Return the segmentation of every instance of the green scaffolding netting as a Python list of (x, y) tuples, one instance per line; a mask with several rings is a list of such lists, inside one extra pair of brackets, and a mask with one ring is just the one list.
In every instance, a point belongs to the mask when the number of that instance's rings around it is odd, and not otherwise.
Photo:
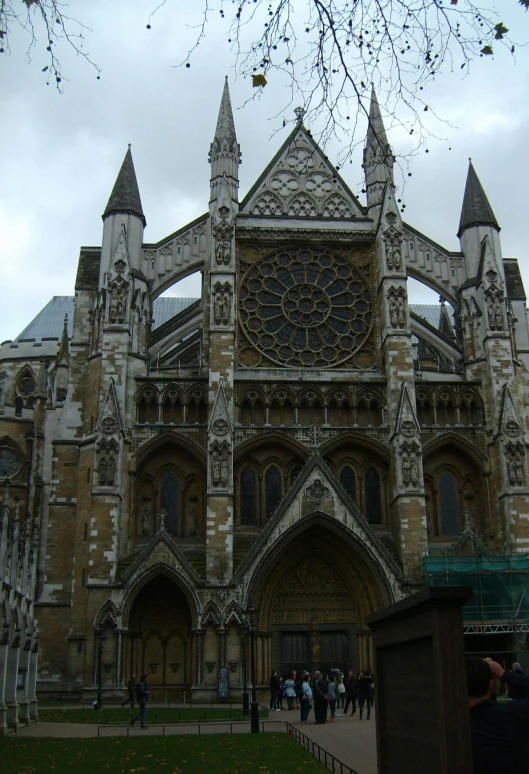
[(456, 585), (464, 585), (473, 587), (474, 594), (463, 607), (464, 623), (529, 623), (529, 556), (518, 554), (517, 555), (473, 556), (454, 556), (424, 557), (423, 562), (423, 577), (425, 586)]

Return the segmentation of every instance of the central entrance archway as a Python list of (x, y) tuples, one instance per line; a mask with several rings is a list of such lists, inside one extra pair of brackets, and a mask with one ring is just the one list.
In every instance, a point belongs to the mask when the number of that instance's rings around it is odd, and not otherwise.
[(125, 657), (125, 664), (130, 664), (130, 673), (138, 676), (142, 673), (148, 674), (150, 689), (182, 689), (192, 683), (193, 662), (191, 642), (192, 617), (188, 600), (180, 587), (163, 573), (149, 581), (140, 589), (131, 606), (129, 621), (129, 652)]
[(389, 586), (378, 567), (348, 529), (323, 515), (315, 514), (286, 532), (261, 561), (252, 581), (250, 595), (255, 599), (259, 612), (258, 680), (268, 683), (270, 669), (275, 669), (285, 676), (296, 670), (307, 669), (312, 675), (317, 668), (323, 672), (333, 668), (358, 670), (372, 667), (370, 633), (364, 622), (366, 616), (393, 601)]

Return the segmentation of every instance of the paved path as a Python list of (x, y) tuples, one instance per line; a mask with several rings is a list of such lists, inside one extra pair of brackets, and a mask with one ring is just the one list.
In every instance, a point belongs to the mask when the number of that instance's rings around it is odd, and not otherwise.
[[(285, 710), (260, 723), (260, 728), (267, 732), (281, 732), (285, 730), (285, 721), (289, 722), (309, 738), (360, 774), (377, 774), (375, 721), (373, 712), (369, 721), (358, 719), (358, 715), (337, 718), (334, 722), (316, 726), (313, 721), (303, 725), (299, 719), (299, 711), (289, 711)], [(186, 723), (165, 725), (164, 729), (157, 725), (149, 726), (144, 730), (140, 730), (137, 726), (132, 729), (124, 725), (118, 726), (99, 726), (101, 736), (147, 736), (195, 734), (223, 734), (230, 733), (230, 726), (234, 733), (249, 733), (251, 724), (244, 722), (232, 722), (218, 721), (209, 723)], [(41, 722), (29, 726), (19, 728), (18, 737), (92, 738), (98, 736), (98, 725), (89, 723), (54, 723)]]

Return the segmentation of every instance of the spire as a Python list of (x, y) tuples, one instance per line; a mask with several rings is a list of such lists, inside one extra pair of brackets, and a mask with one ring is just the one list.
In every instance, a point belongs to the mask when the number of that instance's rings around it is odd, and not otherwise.
[(145, 227), (146, 221), (143, 211), (131, 151), (130, 143), (103, 215), (103, 219), (112, 214), (117, 213), (128, 213), (136, 215), (141, 218)]
[(231, 104), (228, 82), (228, 77), (225, 75), (225, 82), (218, 117), (215, 135), (215, 140), (221, 141), (226, 138), (231, 142), (236, 141), (236, 135)]
[(240, 161), (240, 147), (237, 141), (229, 91), (228, 80), (226, 75), (214, 138), (210, 147), (209, 158), (211, 165), (211, 177), (210, 181), (211, 189), (211, 202), (218, 198), (220, 182), (225, 177), (228, 186), (231, 200), (238, 201), (238, 169)]
[(369, 120), (366, 141), (366, 147), (374, 143), (372, 142), (388, 145), (388, 143), (382, 116), (374, 87), (372, 84), (371, 98), (369, 114)]
[(69, 364), (70, 358), (69, 342), (68, 331), (68, 314), (65, 314), (64, 318), (62, 335), (60, 344), (56, 359), (57, 366), (64, 360), (67, 365)]
[(366, 141), (364, 149), (363, 162), (368, 207), (382, 203), (383, 194), (387, 184), (393, 185), (393, 164), (394, 160), (391, 148), (388, 142), (380, 109), (374, 87), (372, 87)]
[(489, 225), (495, 227), (499, 232), (500, 228), (481, 184), (472, 164), (471, 158), (469, 161), (469, 165), (460, 220), (458, 234), (458, 238), (465, 229), (475, 226), (482, 225)]

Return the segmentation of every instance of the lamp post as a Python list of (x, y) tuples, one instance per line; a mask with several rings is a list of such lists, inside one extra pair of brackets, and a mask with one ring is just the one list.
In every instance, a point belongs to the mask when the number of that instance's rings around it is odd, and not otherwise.
[(250, 599), (246, 612), (248, 616), (249, 623), (248, 623), (250, 639), (250, 666), (252, 689), (251, 711), (250, 715), (251, 719), (251, 733), (259, 733), (259, 725), (258, 706), (256, 694), (255, 653), (255, 617), (258, 611)]
[(242, 660), (243, 682), (242, 707), (243, 716), (248, 716), (250, 712), (250, 708), (248, 686), (248, 669), (247, 658), (248, 636), (248, 626), (244, 625), (241, 630), (242, 638)]
[(99, 647), (98, 660), (98, 687), (97, 702), (99, 710), (103, 709), (102, 708), (102, 661), (105, 637), (104, 631), (103, 627), (98, 630)]

